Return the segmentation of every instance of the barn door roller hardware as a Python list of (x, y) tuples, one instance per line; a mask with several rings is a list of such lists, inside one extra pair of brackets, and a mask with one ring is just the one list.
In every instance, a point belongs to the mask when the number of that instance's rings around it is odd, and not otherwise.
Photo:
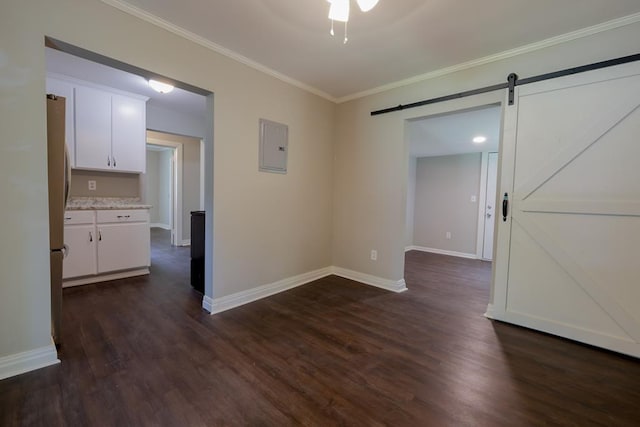
[(515, 94), (515, 87), (517, 83), (518, 78), (517, 74), (513, 73), (511, 73), (508, 77), (508, 105), (512, 105), (514, 104)]
[(633, 62), (640, 60), (640, 54), (635, 54), (627, 56), (590, 64), (571, 68), (521, 79), (514, 73), (509, 74), (507, 82), (481, 88), (416, 102), (404, 105), (400, 105), (370, 112), (371, 116), (374, 116), (437, 103), (504, 89), (509, 89), (509, 99), (508, 104), (513, 106), (515, 98), (515, 87), (537, 82), (585, 72)]

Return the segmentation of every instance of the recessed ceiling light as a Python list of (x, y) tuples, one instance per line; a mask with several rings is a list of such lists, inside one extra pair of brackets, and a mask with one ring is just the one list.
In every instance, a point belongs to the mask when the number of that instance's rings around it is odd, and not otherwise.
[(483, 136), (475, 136), (472, 141), (477, 144), (483, 143), (486, 142), (487, 138)]
[(151, 79), (148, 83), (151, 88), (158, 92), (163, 94), (171, 92), (174, 88), (172, 85), (158, 81)]

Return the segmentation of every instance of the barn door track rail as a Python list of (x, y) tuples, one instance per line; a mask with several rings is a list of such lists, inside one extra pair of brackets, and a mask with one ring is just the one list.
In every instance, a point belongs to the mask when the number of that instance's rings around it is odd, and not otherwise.
[(375, 116), (418, 107), (462, 98), (499, 90), (509, 89), (509, 105), (513, 105), (514, 101), (515, 87), (556, 78), (619, 65), (640, 60), (640, 54), (626, 56), (617, 58), (562, 70), (521, 79), (514, 73), (509, 74), (507, 82), (484, 87), (420, 101), (404, 105), (400, 105), (370, 112), (371, 116)]

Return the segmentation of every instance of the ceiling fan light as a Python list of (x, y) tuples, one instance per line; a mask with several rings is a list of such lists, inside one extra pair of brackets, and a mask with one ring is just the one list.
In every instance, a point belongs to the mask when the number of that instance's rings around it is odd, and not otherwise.
[(344, 22), (348, 22), (349, 18), (350, 6), (349, 0), (332, 0), (329, 12), (329, 19), (336, 21)]
[(379, 0), (357, 0), (357, 2), (362, 12), (367, 12), (374, 8), (377, 4)]

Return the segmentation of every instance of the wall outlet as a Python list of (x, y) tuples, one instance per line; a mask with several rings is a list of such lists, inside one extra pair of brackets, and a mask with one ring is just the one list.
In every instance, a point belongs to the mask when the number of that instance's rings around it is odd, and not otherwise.
[(371, 249), (370, 259), (373, 261), (377, 261), (377, 250), (373, 249), (372, 251)]
[(452, 236), (451, 233), (452, 232), (447, 231), (445, 236), (447, 240), (450, 240)]
[(477, 201), (477, 197), (476, 195), (472, 195), (470, 199), (470, 200), (472, 203), (476, 203)]
[(88, 190), (93, 191), (95, 191), (97, 187), (96, 182), (95, 180), (88, 180)]

